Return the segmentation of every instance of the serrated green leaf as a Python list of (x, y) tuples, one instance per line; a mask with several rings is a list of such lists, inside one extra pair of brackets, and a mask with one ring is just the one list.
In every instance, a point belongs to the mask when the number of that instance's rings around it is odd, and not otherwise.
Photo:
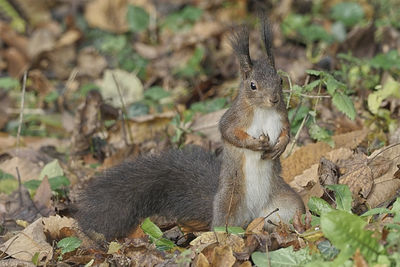
[(61, 254), (63, 254), (74, 251), (76, 249), (81, 245), (82, 241), (76, 237), (68, 237), (61, 240), (57, 243), (57, 247), (60, 248), (61, 248)]
[(354, 120), (355, 119), (356, 113), (353, 102), (352, 101), (349, 96), (346, 95), (340, 92), (335, 92), (332, 100), (333, 104), (342, 112), (346, 115), (352, 120)]
[(398, 98), (400, 98), (400, 83), (396, 81), (391, 77), (389, 77), (386, 82), (383, 86), (383, 88), (373, 93), (369, 94), (368, 99), (368, 107), (370, 111), (374, 114), (377, 114), (380, 106), (383, 100), (384, 100), (390, 96), (394, 96)]
[(334, 191), (336, 200), (336, 208), (342, 210), (346, 211), (350, 213), (351, 213), (352, 201), (352, 194), (350, 190), (347, 185), (339, 184), (334, 184), (336, 185), (331, 185), (325, 186), (330, 190)]
[(308, 205), (309, 210), (314, 213), (318, 215), (320, 215), (324, 213), (327, 213), (333, 210), (334, 210), (326, 201), (320, 198), (315, 197), (311, 197), (309, 200)]
[(269, 266), (278, 267), (290, 267), (303, 266), (307, 263), (313, 259), (309, 253), (308, 249), (301, 249), (297, 251), (294, 251), (292, 246), (286, 248), (282, 248), (268, 253), (254, 252), (251, 256), (254, 263), (259, 267)]
[(327, 75), (326, 84), (328, 93), (332, 96), (334, 96), (337, 89), (341, 88), (344, 89), (346, 88), (346, 85), (336, 80), (333, 76), (329, 75)]
[(343, 210), (335, 210), (321, 215), (321, 227), (325, 237), (329, 239), (332, 244), (340, 250), (340, 252), (334, 263), (338, 265), (343, 263), (354, 254), (357, 248), (360, 249), (361, 253), (368, 262), (374, 261), (383, 250), (382, 248), (376, 239), (372, 237), (373, 232), (364, 229), (367, 223), (359, 217)]
[[(245, 230), (241, 227), (230, 226), (229, 228), (228, 226), (228, 233), (239, 235), (243, 235), (245, 232)], [(214, 231), (217, 232), (226, 232), (226, 227), (221, 226), (223, 227), (214, 227)]]
[(130, 30), (134, 32), (140, 32), (144, 30), (148, 27), (149, 23), (149, 16), (147, 12), (142, 8), (138, 6), (130, 5), (128, 5), (127, 20)]
[(50, 179), (51, 178), (64, 175), (64, 172), (59, 163), (57, 159), (56, 159), (51, 162), (45, 165), (41, 171), (39, 177), (40, 181), (41, 180), (46, 176)]

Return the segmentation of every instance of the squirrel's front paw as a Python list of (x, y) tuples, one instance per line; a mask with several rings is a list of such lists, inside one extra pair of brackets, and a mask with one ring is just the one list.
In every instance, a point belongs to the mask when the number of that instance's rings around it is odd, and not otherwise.
[(247, 147), (245, 147), (254, 151), (266, 151), (272, 149), (272, 148), (269, 143), (270, 140), (268, 135), (261, 134), (259, 138), (252, 138)]
[(261, 159), (270, 159), (275, 160), (273, 159), (279, 158), (279, 157), (284, 151), (286, 147), (286, 145), (280, 142), (278, 142), (273, 148), (269, 150), (265, 150), (261, 156)]

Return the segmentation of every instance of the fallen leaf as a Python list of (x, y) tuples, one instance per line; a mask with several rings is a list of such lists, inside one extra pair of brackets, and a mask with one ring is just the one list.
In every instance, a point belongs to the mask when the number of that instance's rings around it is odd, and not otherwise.
[(50, 213), (54, 213), (54, 207), (52, 207), (52, 203), (51, 199), (52, 195), (52, 191), (48, 180), (48, 176), (45, 176), (42, 180), (42, 181), (36, 191), (34, 199), (35, 206), (36, 206), (41, 215), (47, 217)]
[(6, 242), (0, 246), (1, 251), (10, 255), (14, 258), (21, 260), (27, 261), (31, 261), (36, 252), (40, 254), (38, 260), (41, 265), (51, 260), (53, 256), (53, 249), (51, 245), (46, 242), (46, 237), (43, 231), (42, 218), (39, 218), (22, 231), (15, 236), (11, 238)]
[(105, 101), (109, 103), (115, 107), (122, 107), (122, 101), (124, 101), (124, 105), (128, 105), (143, 98), (143, 86), (141, 82), (135, 74), (119, 69), (113, 70), (105, 70), (103, 78), (99, 83), (102, 95)]
[[(288, 157), (282, 160), (282, 175), (285, 181), (289, 183), (294, 179), (294, 177), (302, 173), (306, 169), (312, 165), (318, 163), (321, 157), (327, 155), (327, 153), (333, 150), (329, 145), (323, 142), (317, 142), (319, 143), (309, 144), (300, 148), (293, 153)], [(341, 148), (348, 148), (352, 149), (356, 147), (363, 141), (367, 134), (367, 130), (363, 129), (363, 130), (356, 131), (344, 134), (333, 136), (333, 139), (335, 143), (335, 150)]]
[(95, 27), (104, 30), (116, 33), (125, 33), (128, 29), (128, 25), (126, 20), (127, 8), (128, 0), (96, 0), (89, 2), (86, 6), (85, 13), (85, 17), (88, 23), (91, 27)]
[(195, 265), (193, 266), (202, 267), (209, 267), (210, 265), (207, 259), (204, 255), (203, 253), (199, 253), (195, 259), (193, 263)]
[(215, 247), (212, 253), (211, 260), (211, 266), (216, 267), (229, 267), (233, 266), (236, 261), (236, 259), (233, 255), (231, 247), (227, 246), (222, 246), (224, 247), (218, 246), (220, 247)]
[(78, 58), (78, 75), (81, 76), (88, 76), (94, 78), (98, 78), (103, 71), (107, 66), (107, 62), (105, 58), (98, 53), (93, 47), (87, 47), (79, 51)]
[(209, 246), (217, 243), (221, 246), (227, 246), (231, 247), (234, 252), (242, 252), (244, 248), (244, 241), (241, 237), (223, 232), (207, 232), (203, 233), (195, 239), (190, 242), (190, 245), (194, 247), (197, 251), (201, 252), (204, 249)]

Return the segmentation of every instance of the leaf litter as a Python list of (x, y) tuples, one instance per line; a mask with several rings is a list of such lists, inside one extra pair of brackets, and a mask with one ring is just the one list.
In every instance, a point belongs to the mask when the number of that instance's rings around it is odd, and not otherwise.
[[(71, 216), (76, 193), (95, 173), (141, 154), (156, 153), (164, 149), (190, 144), (196, 144), (217, 152), (221, 145), (217, 122), (234, 97), (237, 85), (237, 66), (227, 42), (231, 27), (243, 20), (252, 21), (253, 1), (234, 1), (228, 4), (217, 1), (164, 3), (157, 1), (101, 0), (48, 3), (44, 1), (5, 0), (19, 12), (13, 13), (0, 9), (0, 112), (4, 115), (0, 120), (0, 181), (1, 259), (11, 263), (43, 265), (60, 263), (85, 265), (107, 263), (138, 266), (170, 265), (197, 266), (273, 266), (351, 263), (361, 266), (377, 263), (387, 267), (400, 259), (398, 244), (400, 173), (399, 119), (398, 64), (399, 27), (390, 10), (375, 9), (368, 3), (327, 1), (328, 13), (313, 6), (314, 12), (324, 14), (320, 20), (308, 15), (312, 9), (289, 2), (271, 3), (271, 17), (277, 66), (287, 72), (290, 79), (284, 82), (284, 88), (291, 96), (288, 104), (291, 114), (294, 146), (289, 145), (282, 160), (283, 178), (300, 194), (310, 210), (305, 215), (297, 214), (290, 225), (279, 224), (273, 232), (268, 233), (261, 228), (266, 218), (257, 218), (243, 231), (228, 225), (228, 232), (183, 233), (170, 222), (165, 222), (160, 230), (155, 223), (127, 237), (102, 246), (83, 234)], [(22, 135), (16, 137), (21, 96), (19, 79), (29, 69)], [(326, 87), (310, 89), (316, 75), (335, 78)], [(250, 52), (257, 56), (262, 49), (255, 40), (257, 34), (254, 30), (250, 36)], [(23, 146), (14, 149), (18, 137)], [(380, 19), (379, 24), (372, 21), (373, 14)], [(357, 119), (351, 122), (341, 112)], [(330, 98), (325, 98), (330, 90), (335, 90)], [(344, 58), (348, 59), (348, 65), (338, 61)], [(220, 98), (225, 101), (206, 102)], [(306, 107), (301, 113), (297, 106)], [(327, 75), (333, 68), (337, 73)]]

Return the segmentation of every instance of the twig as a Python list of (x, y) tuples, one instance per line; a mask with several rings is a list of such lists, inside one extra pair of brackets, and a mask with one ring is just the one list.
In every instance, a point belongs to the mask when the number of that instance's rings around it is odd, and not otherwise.
[[(127, 126), (126, 120), (127, 114), (126, 106), (123, 98), (122, 95), (119, 84), (115, 77), (114, 73), (112, 73), (112, 75), (114, 82), (116, 85), (117, 89), (120, 99), (122, 107), (122, 125), (123, 127)], [(132, 134), (129, 127), (128, 131), (129, 140), (131, 145), (133, 143), (133, 139)], [(125, 142), (128, 146), (128, 139), (127, 141), (125, 137)]]
[[(323, 98), (331, 98), (331, 96), (329, 95), (309, 95), (301, 93), (299, 93), (297, 94), (303, 97), (310, 98), (318, 98), (316, 99)], [(284, 93), (288, 93), (292, 94), (292, 90), (283, 90)]]
[(16, 147), (17, 163), (16, 170), (18, 179), (19, 187), (19, 200), (21, 208), (23, 204), (22, 194), (22, 190), (20, 173), (18, 168), (19, 162), (19, 156), (20, 140), (20, 136), (22, 127), (23, 119), (24, 101), (26, 89), (26, 83), (28, 72), (29, 71), (25, 71), (23, 77), (22, 93), (21, 97), (21, 101), (20, 112), (18, 129), (17, 134)]
[(368, 159), (368, 163), (372, 162), (373, 160), (379, 156), (379, 155), (387, 150), (399, 145), (400, 145), (400, 143), (396, 143), (391, 145), (390, 145), (380, 151), (373, 157), (369, 160)]
[(308, 112), (307, 114), (304, 118), (296, 134), (292, 144), (291, 143), (291, 147), (290, 147), (288, 155), (292, 155), (291, 154), (294, 148), (294, 146), (296, 143), (299, 137), (299, 135), (305, 124), (309, 117), (309, 116)]

